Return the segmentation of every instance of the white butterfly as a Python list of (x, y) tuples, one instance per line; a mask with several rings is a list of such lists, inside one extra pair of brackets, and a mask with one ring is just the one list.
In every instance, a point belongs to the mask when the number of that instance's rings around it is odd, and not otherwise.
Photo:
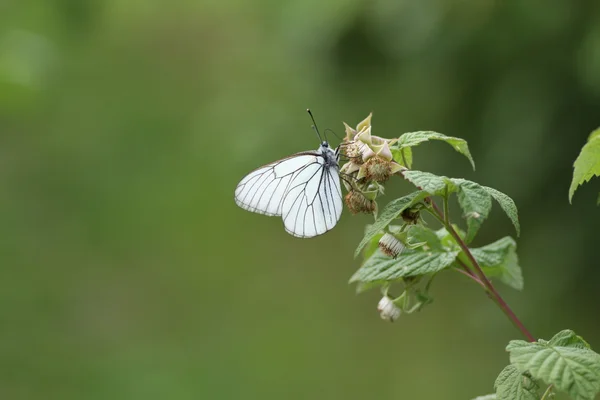
[(321, 146), (315, 151), (300, 152), (252, 171), (240, 181), (235, 191), (235, 200), (237, 205), (246, 210), (270, 216), (281, 216), (287, 232), (296, 237), (308, 238), (323, 234), (333, 228), (339, 220), (342, 210), (342, 195), (339, 174), (339, 147), (334, 150), (330, 148), (327, 141), (322, 141)]

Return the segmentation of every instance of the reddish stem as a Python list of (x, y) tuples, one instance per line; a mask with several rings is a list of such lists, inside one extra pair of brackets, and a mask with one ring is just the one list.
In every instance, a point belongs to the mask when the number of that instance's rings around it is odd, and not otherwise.
[[(447, 224), (446, 228), (456, 241), (469, 260), (475, 270), (476, 274), (490, 296), (496, 303), (515, 326), (530, 342), (534, 342), (535, 339), (501, 296), (487, 277), (479, 264), (462, 238), (460, 237), (451, 224)], [(430, 199), (430, 203), (435, 211), (442, 220), (444, 220), (444, 215), (432, 199)], [(465, 264), (464, 267), (468, 267)]]
[(456, 271), (464, 275), (478, 283), (481, 286), (485, 288), (484, 284), (480, 281), (478, 277), (472, 274), (466, 265), (459, 262), (463, 268), (464, 269), (456, 268), (455, 269)]

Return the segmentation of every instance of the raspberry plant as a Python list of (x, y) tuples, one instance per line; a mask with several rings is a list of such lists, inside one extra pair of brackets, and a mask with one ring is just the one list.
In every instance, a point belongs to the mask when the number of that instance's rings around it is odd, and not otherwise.
[[(482, 247), (473, 248), (469, 246), (492, 209), (494, 200), (512, 221), (518, 238), (520, 230), (517, 208), (512, 198), (497, 190), (465, 179), (447, 177), (412, 169), (413, 159), (412, 148), (430, 140), (444, 141), (468, 159), (474, 169), (474, 162), (465, 140), (430, 131), (410, 132), (392, 140), (372, 135), (371, 119), (371, 114), (354, 128), (346, 125), (346, 136), (342, 146), (348, 161), (340, 169), (348, 193), (345, 199), (350, 212), (372, 213), (376, 220), (366, 228), (364, 237), (356, 249), (355, 256), (362, 255), (362, 264), (349, 281), (357, 284), (357, 292), (379, 287), (384, 295), (378, 306), (381, 317), (392, 322), (402, 315), (421, 310), (432, 301), (429, 291), (432, 280), (444, 271), (455, 271), (464, 275), (482, 288), (520, 332), (526, 340), (511, 340), (507, 347), (510, 363), (501, 371), (494, 384), (495, 393), (478, 397), (479, 400), (546, 400), (554, 397), (555, 392), (566, 392), (573, 400), (592, 400), (600, 390), (600, 355), (594, 352), (587, 342), (570, 330), (562, 330), (548, 340), (536, 340), (500, 295), (492, 281), (499, 281), (517, 290), (523, 289), (523, 277), (518, 261), (516, 240), (508, 235)], [(377, 199), (394, 177), (413, 183), (415, 191), (392, 201), (379, 210)], [(463, 231), (450, 219), (449, 200), (452, 195), (457, 195), (466, 227)], [(422, 214), (430, 214), (439, 224), (439, 229), (432, 229), (423, 222)], [(597, 167), (600, 163), (597, 158), (595, 162), (575, 162), (575, 175), (592, 164)], [(570, 193), (570, 197), (580, 182), (591, 178), (590, 171), (582, 171)], [(600, 132), (595, 131), (590, 139), (595, 150)], [(400, 294), (392, 297), (392, 291)]]

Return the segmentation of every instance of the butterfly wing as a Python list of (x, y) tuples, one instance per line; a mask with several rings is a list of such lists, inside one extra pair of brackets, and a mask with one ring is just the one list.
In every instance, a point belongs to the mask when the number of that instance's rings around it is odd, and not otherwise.
[(270, 216), (281, 216), (283, 200), (289, 189), (293, 180), (299, 175), (304, 173), (307, 170), (312, 170), (314, 166), (319, 165), (319, 153), (311, 151), (294, 154), (294, 155), (264, 166), (257, 169), (251, 172), (240, 181), (235, 191), (235, 200), (237, 205), (246, 210), (253, 212)]
[(316, 157), (316, 163), (310, 163), (298, 173), (291, 178), (288, 189), (282, 201), (281, 211), (286, 231), (296, 237), (309, 238), (325, 233), (334, 227), (340, 218), (342, 210), (342, 196), (339, 176), (337, 166), (327, 165), (324, 157)]

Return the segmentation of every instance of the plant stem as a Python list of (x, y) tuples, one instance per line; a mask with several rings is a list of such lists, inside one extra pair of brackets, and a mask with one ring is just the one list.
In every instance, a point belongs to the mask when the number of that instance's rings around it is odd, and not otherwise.
[[(457, 258), (457, 262), (462, 268), (462, 270), (456, 268), (457, 271), (464, 274), (478, 283), (485, 289), (486, 289), (485, 285), (480, 280), (474, 273), (465, 263), (458, 259)], [(433, 212), (430, 208), (425, 208), (426, 212), (427, 211), (435, 218), (444, 226), (446, 226), (445, 217), (439, 215), (439, 212)], [(427, 198), (428, 201), (435, 206), (431, 198)]]
[(462, 269), (455, 267), (454, 269), (458, 272), (468, 277), (476, 282), (485, 289), (485, 285), (475, 276), (468, 272), (468, 267), (466, 272), (464, 269)]
[(545, 400), (549, 397), (553, 390), (553, 384), (552, 384), (548, 386), (548, 387), (544, 393), (541, 399), (541, 400)]
[[(450, 223), (444, 223), (445, 227), (468, 258), (474, 269), (477, 276), (484, 286), (489, 295), (515, 326), (530, 342), (534, 342), (536, 340), (533, 336), (527, 329), (497, 291), (491, 282), (487, 277), (479, 264), (462, 238), (458, 234)], [(443, 215), (442, 212), (432, 199), (429, 199), (433, 209), (438, 215), (441, 220), (445, 221), (448, 217)]]
[[(444, 220), (445, 225), (449, 225), (449, 201), (448, 190), (448, 186), (446, 185), (445, 193), (443, 198)], [(433, 200), (432, 203), (433, 205)]]

